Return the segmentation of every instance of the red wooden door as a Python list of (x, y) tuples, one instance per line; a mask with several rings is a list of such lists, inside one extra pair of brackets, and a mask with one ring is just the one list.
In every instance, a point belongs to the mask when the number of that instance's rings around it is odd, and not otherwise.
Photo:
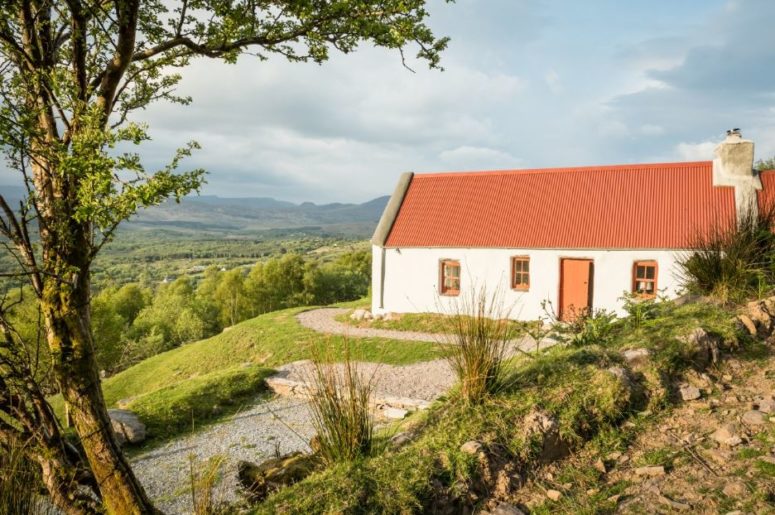
[(586, 310), (591, 309), (593, 266), (592, 260), (586, 259), (562, 259), (561, 264), (560, 299), (560, 319), (566, 321), (571, 320)]

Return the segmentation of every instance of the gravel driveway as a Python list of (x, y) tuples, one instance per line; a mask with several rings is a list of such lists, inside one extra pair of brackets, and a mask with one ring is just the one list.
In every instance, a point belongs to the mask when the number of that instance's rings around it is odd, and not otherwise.
[[(300, 324), (305, 327), (326, 334), (337, 334), (362, 338), (375, 337), (411, 341), (433, 342), (442, 344), (452, 340), (451, 335), (406, 331), (356, 327), (334, 320), (337, 316), (350, 312), (350, 309), (342, 308), (319, 308), (299, 313), (296, 317)], [(536, 342), (527, 335), (512, 341), (516, 347), (523, 351), (528, 352), (536, 350)], [(547, 339), (541, 342), (541, 348), (551, 347), (555, 342)]]
[[(367, 362), (356, 362), (357, 370), (359, 376), (368, 380), (373, 378), (374, 396), (378, 398), (382, 396), (390, 396), (431, 401), (436, 399), (453, 386), (455, 380), (454, 375), (447, 360), (436, 360), (401, 366)], [(278, 372), (285, 378), (294, 381), (309, 383), (314, 374), (314, 369), (310, 361), (306, 360), (289, 364), (278, 368)], [(343, 365), (337, 364), (337, 373), (341, 375)]]
[(169, 514), (187, 514), (192, 512), (192, 502), (189, 488), (190, 456), (195, 455), (195, 470), (203, 470), (208, 459), (221, 455), (224, 459), (221, 470), (224, 478), (215, 489), (214, 500), (233, 501), (237, 496), (237, 464), (241, 459), (258, 463), (275, 456), (276, 450), (283, 454), (295, 451), (310, 451), (307, 443), (314, 433), (307, 403), (300, 399), (277, 398), (269, 400), (258, 399), (257, 404), (251, 408), (236, 414), (226, 421), (187, 437), (180, 438), (131, 459), (134, 470), (158, 508)]

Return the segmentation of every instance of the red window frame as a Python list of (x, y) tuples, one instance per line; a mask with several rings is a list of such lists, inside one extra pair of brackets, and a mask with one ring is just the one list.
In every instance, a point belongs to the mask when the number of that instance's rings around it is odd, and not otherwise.
[(512, 289), (520, 291), (528, 291), (530, 287), (530, 260), (529, 256), (515, 256), (511, 258), (511, 285)]
[(643, 298), (655, 298), (658, 288), (658, 263), (654, 260), (640, 260), (634, 262), (633, 266), (632, 281), (632, 292), (636, 295)]
[[(460, 262), (457, 260), (446, 259), (440, 261), (440, 292), (442, 295), (455, 296), (459, 295), (460, 291), (460, 271), (461, 273)], [(457, 269), (457, 276), (450, 273), (453, 269)]]

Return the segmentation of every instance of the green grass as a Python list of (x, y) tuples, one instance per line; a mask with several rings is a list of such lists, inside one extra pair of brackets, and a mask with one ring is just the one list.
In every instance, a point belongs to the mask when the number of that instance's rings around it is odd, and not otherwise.
[[(357, 321), (350, 319), (350, 313), (345, 313), (334, 318), (338, 321), (357, 327), (365, 327), (379, 329), (420, 332), (439, 334), (450, 333), (450, 323), (449, 316), (441, 314), (429, 313), (408, 313), (395, 315), (395, 318), (388, 320), (379, 320)], [(517, 335), (523, 333), (526, 326), (532, 322), (511, 321), (514, 331)], [(339, 307), (350, 307), (354, 308), (363, 307), (369, 307), (356, 303), (343, 303)]]
[[(107, 404), (110, 408), (120, 401), (128, 401), (128, 408), (136, 411), (142, 420), (149, 428), (154, 441), (170, 438), (190, 429), (193, 423), (198, 425), (221, 417), (235, 406), (262, 391), (263, 379), (273, 367), (298, 360), (311, 358), (316, 347), (324, 343), (332, 348), (332, 359), (340, 359), (345, 341), (344, 337), (323, 335), (299, 325), (294, 315), (308, 308), (295, 308), (266, 314), (241, 323), (214, 337), (185, 345), (145, 360), (103, 381), (103, 390)], [(432, 343), (412, 342), (375, 338), (349, 338), (354, 359), (392, 364), (406, 364), (434, 359), (440, 356), (440, 350)], [(51, 400), (58, 414), (63, 412), (61, 397), (56, 397)], [(217, 405), (224, 409), (220, 415), (212, 408)]]
[[(418, 435), (413, 442), (398, 450), (387, 450), (349, 465), (337, 465), (314, 474), (302, 482), (280, 491), (255, 508), (255, 513), (398, 513), (423, 512), (432, 509), (459, 511), (476, 508), (469, 494), (473, 493), (480, 499), (488, 495), (480, 489), (481, 468), (476, 458), (459, 452), (460, 444), (473, 439), (482, 442), (491, 454), (516, 465), (517, 472), (535, 470), (540, 463), (538, 442), (525, 433), (524, 417), (535, 408), (553, 414), (558, 422), (561, 438), (573, 450), (588, 444), (603, 456), (612, 450), (625, 449), (640, 427), (664, 413), (670, 401), (668, 395), (663, 398), (664, 382), (698, 364), (697, 349), (680, 339), (698, 326), (732, 346), (737, 340), (731, 312), (713, 304), (691, 304), (678, 307), (669, 302), (658, 308), (657, 319), (645, 321), (637, 327), (625, 321), (617, 321), (613, 334), (599, 345), (559, 346), (542, 351), (533, 358), (518, 355), (510, 364), (505, 388), (480, 404), (466, 405), (454, 393), (415, 420)], [(586, 466), (577, 470), (563, 470), (556, 479), (586, 487), (554, 503), (536, 507), (536, 513), (572, 512), (587, 513), (611, 513), (617, 506), (607, 499), (628, 487), (626, 481), (604, 487), (598, 483), (599, 471)], [(635, 386), (631, 391), (624, 387), (607, 368), (624, 365), (620, 350), (646, 346), (651, 352), (649, 363), (632, 377)], [(666, 450), (656, 450), (643, 456), (643, 463), (670, 465), (678, 456)], [(416, 315), (393, 323), (391, 329), (408, 318), (407, 327), (418, 331), (417, 321), (424, 320), (422, 330), (430, 331), (438, 320), (438, 316)], [(624, 430), (619, 424), (626, 418), (634, 423), (633, 429)], [(586, 495), (587, 484), (600, 488), (594, 495)], [(648, 406), (652, 414), (647, 417), (634, 416)], [(654, 403), (654, 397), (664, 402)]]
[[(277, 493), (256, 509), (256, 513), (398, 513), (421, 512), (444, 505), (455, 511), (468, 504), (463, 490), (475, 482), (480, 472), (478, 458), (462, 453), (458, 448), (468, 440), (478, 440), (499, 456), (513, 460), (526, 469), (536, 464), (541, 451), (534, 436), (522, 431), (524, 417), (536, 408), (555, 414), (562, 439), (572, 447), (583, 441), (587, 436), (620, 420), (629, 409), (632, 399), (628, 392), (614, 376), (604, 368), (611, 359), (605, 350), (556, 348), (542, 353), (536, 360), (520, 356), (509, 366), (509, 388), (479, 404), (472, 405), (453, 400), (437, 404), (421, 417), (419, 438), (401, 449), (382, 453), (351, 464), (331, 467)], [(435, 480), (447, 486), (441, 499), (439, 489), (432, 486)], [(571, 384), (584, 384), (586, 388), (571, 388)]]

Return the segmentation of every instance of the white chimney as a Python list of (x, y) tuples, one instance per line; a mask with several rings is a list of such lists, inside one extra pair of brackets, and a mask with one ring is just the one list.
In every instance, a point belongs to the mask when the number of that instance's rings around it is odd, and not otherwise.
[(757, 172), (753, 169), (754, 155), (754, 145), (752, 141), (743, 139), (740, 130), (736, 128), (727, 131), (726, 138), (714, 149), (713, 170), (713, 186), (731, 186), (735, 188), (735, 199), (738, 223), (744, 219), (747, 214), (751, 213), (755, 215), (758, 211), (757, 198), (757, 191), (762, 189), (761, 181)]

